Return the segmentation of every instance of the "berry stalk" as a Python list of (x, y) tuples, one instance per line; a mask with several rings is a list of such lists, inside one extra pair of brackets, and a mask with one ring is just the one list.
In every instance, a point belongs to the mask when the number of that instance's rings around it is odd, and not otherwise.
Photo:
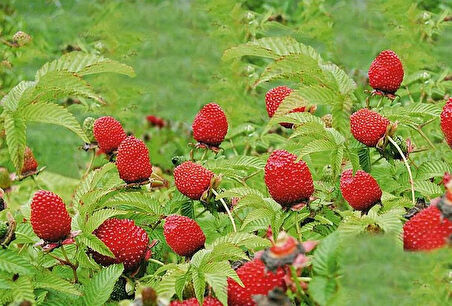
[[(230, 220), (233, 227), (234, 232), (237, 232), (237, 230), (235, 222), (231, 213), (228, 207), (222, 198), (219, 198), (220, 201), (224, 207), (228, 215)], [(216, 196), (218, 196), (218, 194), (213, 188), (212, 190), (213, 194)]]
[(401, 156), (406, 167), (409, 175), (409, 178), (411, 187), (412, 199), (413, 205), (417, 204), (416, 203), (415, 194), (414, 183), (410, 167), (405, 156), (405, 155), (395, 141), (389, 136), (388, 135), (388, 139), (391, 143), (398, 151)]

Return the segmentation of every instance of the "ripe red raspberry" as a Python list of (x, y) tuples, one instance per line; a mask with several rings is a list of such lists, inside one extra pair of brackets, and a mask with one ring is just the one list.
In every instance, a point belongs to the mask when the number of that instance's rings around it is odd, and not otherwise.
[(175, 253), (181, 256), (190, 256), (203, 247), (206, 239), (203, 232), (196, 221), (184, 216), (175, 215), (171, 215), (166, 217), (164, 225), (164, 235), (167, 243)]
[(195, 118), (192, 125), (193, 132), (193, 136), (195, 140), (201, 143), (216, 147), (220, 145), (223, 141), (227, 133), (228, 129), (228, 124), (227, 119), (221, 107), (217, 104), (213, 103), (209, 103), (204, 106), (198, 113)]
[(351, 132), (355, 138), (357, 140), (367, 146), (376, 146), (380, 138), (384, 136), (387, 126), (391, 123), (388, 119), (382, 116), (378, 113), (370, 110), (366, 108), (357, 111), (351, 115), (350, 120)]
[(144, 259), (148, 250), (149, 240), (148, 236), (145, 230), (135, 224), (133, 220), (112, 218), (107, 220), (93, 232), (111, 251), (116, 256), (113, 258), (102, 255), (92, 250), (92, 255), (94, 260), (101, 265), (106, 266), (117, 263), (123, 263), (125, 271), (131, 271), (137, 268)]
[(374, 60), (371, 65), (368, 72), (369, 82), (370, 86), (376, 90), (379, 90), (383, 92), (392, 94), (396, 92), (399, 88), (403, 80), (404, 72), (402, 64), (396, 53), (390, 50), (385, 50), (380, 53)]
[(430, 250), (442, 247), (447, 244), (447, 240), (452, 234), (452, 222), (446, 218), (442, 218), (440, 211), (436, 206), (432, 205), (418, 213), (404, 224), (403, 233), (404, 249), (413, 251), (422, 250)]
[(441, 115), (441, 128), (444, 135), (448, 144), (452, 149), (452, 98), (450, 98), (443, 108)]
[(341, 192), (344, 198), (354, 209), (363, 211), (368, 209), (381, 200), (382, 192), (376, 180), (369, 174), (361, 170), (356, 171), (355, 176), (353, 176), (353, 171), (350, 169), (344, 171), (341, 176), (340, 182), (340, 186)]
[(26, 174), (31, 172), (35, 172), (37, 170), (38, 164), (34, 157), (32, 150), (28, 147), (26, 147), (24, 153), (24, 163), (21, 172), (22, 174)]
[(175, 168), (174, 172), (175, 184), (177, 188), (181, 193), (194, 200), (199, 200), (204, 192), (209, 188), (211, 180), (214, 176), (214, 173), (200, 165), (190, 161), (186, 161)]
[[(181, 301), (174, 301), (170, 303), (170, 306), (199, 306), (199, 302), (198, 301), (196, 298), (192, 298), (187, 300)], [(203, 302), (203, 306), (222, 306), (222, 303), (218, 300), (216, 298), (210, 297), (206, 297)]]
[(70, 234), (71, 228), (71, 218), (68, 213), (62, 199), (59, 196), (52, 192), (43, 190), (39, 190), (34, 195), (31, 204), (31, 223), (33, 230), (38, 237), (49, 242), (56, 242), (65, 238)]
[(105, 116), (97, 119), (94, 123), (93, 132), (96, 140), (100, 149), (107, 154), (111, 153), (117, 149), (121, 143), (127, 136), (120, 123), (114, 118), (109, 116)]
[(124, 180), (127, 183), (136, 183), (148, 180), (152, 172), (152, 166), (149, 157), (149, 153), (147, 148), (143, 141), (132, 136), (128, 136), (119, 146), (117, 155), (116, 164), (120, 178)]
[(274, 200), (284, 207), (289, 207), (309, 198), (313, 194), (314, 190), (313, 182), (311, 174), (307, 164), (303, 161), (295, 162), (298, 157), (284, 150), (275, 150), (268, 159), (265, 168), (265, 182), (270, 194)]
[[(269, 117), (272, 118), (277, 110), (279, 106), (287, 96), (289, 96), (292, 91), (292, 89), (288, 87), (284, 86), (279, 86), (272, 89), (267, 92), (265, 97), (266, 105), (266, 109)], [(304, 112), (306, 108), (304, 107), (300, 107), (292, 110), (288, 113)], [(290, 128), (294, 125), (290, 123), (280, 123), (280, 125), (287, 128)]]
[(285, 273), (282, 268), (278, 268), (276, 272), (266, 271), (264, 263), (258, 259), (253, 259), (255, 260), (246, 263), (236, 270), (236, 271), (244, 286), (242, 287), (232, 279), (228, 279), (228, 306), (253, 306), (257, 304), (252, 300), (252, 296), (257, 295), (267, 295), (269, 291), (273, 290), (276, 286), (285, 289), (285, 284), (284, 279)]

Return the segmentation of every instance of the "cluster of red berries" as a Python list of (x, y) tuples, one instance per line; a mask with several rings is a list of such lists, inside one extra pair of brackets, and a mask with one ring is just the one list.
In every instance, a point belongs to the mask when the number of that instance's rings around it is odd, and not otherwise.
[[(132, 136), (128, 136), (119, 122), (107, 115), (96, 120), (93, 127), (94, 136), (101, 151), (106, 154), (116, 154), (116, 164), (120, 178), (129, 184), (147, 181), (153, 172), (148, 150), (144, 142)], [(228, 278), (228, 305), (257, 305), (253, 299), (254, 295), (266, 295), (277, 287), (286, 289), (286, 271), (278, 265), (268, 271), (266, 265), (269, 260), (273, 263), (288, 259), (282, 255), (288, 253), (298, 255), (302, 247), (291, 238), (289, 243), (269, 249), (271, 256), (258, 257), (242, 265), (236, 271), (244, 286), (239, 285), (236, 281)], [(265, 164), (265, 183), (271, 197), (285, 209), (308, 202), (315, 191), (309, 166), (295, 155), (284, 150), (274, 150)], [(132, 220), (110, 218), (93, 232), (114, 254), (114, 258), (90, 251), (94, 260), (103, 266), (123, 262), (126, 271), (133, 271), (150, 256), (149, 238), (145, 230), (135, 224)], [(69, 236), (71, 229), (71, 219), (61, 198), (51, 192), (41, 190), (35, 193), (31, 205), (31, 224), (36, 235), (49, 243), (61, 241)], [(452, 223), (436, 205), (432, 205), (405, 223), (403, 235), (405, 250), (427, 250), (443, 246), (452, 234)], [(185, 216), (171, 215), (164, 218), (163, 233), (167, 244), (177, 255), (190, 257), (205, 246), (206, 237), (197, 222)], [(344, 199), (356, 210), (366, 211), (381, 200), (382, 190), (374, 178), (364, 171), (344, 170), (340, 180), (340, 189)], [(200, 110), (192, 124), (193, 136), (200, 146), (215, 149), (223, 142), (228, 130), (227, 118), (220, 106), (210, 102)], [(369, 68), (369, 82), (376, 94), (393, 95), (399, 89), (404, 73), (402, 64), (394, 51), (387, 50), (380, 53)], [(183, 194), (193, 200), (200, 200), (213, 186), (215, 174), (198, 163), (187, 161), (174, 168), (175, 187)], [(351, 132), (356, 140), (371, 148), (377, 146), (390, 130), (391, 124), (389, 120), (378, 113), (365, 108), (357, 111), (350, 118)], [(284, 85), (269, 90), (265, 97), (268, 116), (272, 118), (281, 104), (293, 91)], [(448, 143), (452, 148), (452, 98), (445, 106), (441, 115), (441, 127)], [(22, 173), (36, 171), (37, 165), (31, 150), (27, 147)], [(164, 127), (166, 123), (158, 117), (148, 116), (147, 121), (154, 126)], [(174, 301), (169, 305), (200, 305), (194, 297), (184, 301)], [(204, 306), (222, 305), (216, 298), (208, 296), (203, 302)], [(293, 109), (289, 113), (307, 111), (305, 106)], [(292, 128), (291, 123), (280, 123), (283, 127)], [(441, 201), (447, 201), (452, 202), (446, 197)]]
[(143, 141), (133, 136), (128, 136), (128, 137), (120, 123), (114, 118), (109, 116), (105, 116), (98, 119), (94, 122), (93, 131), (95, 138), (101, 151), (106, 154), (111, 154), (117, 150), (116, 163), (120, 178), (129, 184), (143, 182), (148, 180), (152, 173), (152, 165), (149, 158), (149, 153), (147, 148)]

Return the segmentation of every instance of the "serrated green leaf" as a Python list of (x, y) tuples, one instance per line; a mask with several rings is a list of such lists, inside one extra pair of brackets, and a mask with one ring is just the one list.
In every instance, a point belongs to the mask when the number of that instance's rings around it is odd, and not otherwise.
[(76, 237), (77, 240), (81, 243), (85, 245), (89, 248), (103, 255), (115, 258), (115, 256), (107, 246), (98, 238), (94, 235), (89, 233), (83, 233), (83, 234)]
[(23, 119), (30, 122), (36, 122), (52, 124), (62, 126), (70, 130), (80, 137), (83, 141), (88, 143), (90, 142), (80, 125), (72, 114), (65, 108), (59, 105), (50, 103), (38, 103), (34, 104), (30, 104), (24, 107), (19, 111)]
[(114, 264), (102, 269), (101, 271), (95, 274), (83, 288), (83, 303), (90, 306), (93, 305), (101, 305), (105, 303), (109, 298), (113, 290), (114, 285), (122, 273), (124, 269), (123, 264)]
[(91, 233), (96, 229), (106, 220), (112, 217), (119, 215), (125, 214), (128, 212), (124, 211), (121, 211), (113, 209), (103, 209), (95, 212), (91, 215), (83, 228), (84, 233)]
[(26, 144), (26, 125), (25, 120), (16, 113), (4, 112), (4, 126), (6, 134), (6, 141), (10, 157), (15, 167), (17, 172), (20, 172), (22, 168), (24, 160), (24, 155)]
[(132, 67), (104, 57), (92, 54), (88, 54), (83, 52), (71, 52), (64, 55), (58, 59), (48, 63), (38, 70), (35, 77), (37, 81), (43, 76), (54, 71), (63, 71), (74, 72), (81, 76), (90, 74), (99, 73), (110, 72), (123, 74), (132, 77), (136, 75)]
[(22, 275), (29, 275), (35, 273), (34, 268), (29, 262), (29, 261), (22, 256), (17, 253), (7, 249), (0, 250), (0, 271), (4, 271), (13, 274), (18, 273)]

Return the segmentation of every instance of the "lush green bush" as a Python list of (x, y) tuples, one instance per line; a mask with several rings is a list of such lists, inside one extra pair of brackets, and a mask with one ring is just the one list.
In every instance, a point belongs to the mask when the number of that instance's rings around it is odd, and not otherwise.
[[(118, 305), (110, 297), (114, 287), (125, 282), (128, 292), (145, 303), (149, 288), (153, 288), (163, 306), (172, 300), (213, 295), (226, 304), (228, 278), (238, 279), (233, 267), (271, 245), (267, 232), (270, 225), (274, 239), (283, 231), (301, 241), (320, 241), (315, 250), (306, 254), (310, 262), (303, 268), (288, 274), (293, 283), (286, 292), (292, 303), (306, 305), (445, 305), (450, 303), (451, 248), (417, 253), (403, 251), (402, 235), (406, 212), (445, 194), (442, 178), (451, 168), (452, 153), (439, 126), (441, 110), (451, 94), (451, 1), (368, 0), (362, 1), (263, 0), (125, 1), (10, 1), (0, 4), (0, 69), (0, 180), (8, 173), (14, 182), (0, 181), (5, 190), (3, 198), (8, 208), (0, 210), (0, 222), (8, 222), (10, 232), (0, 240), (0, 304), (28, 302), (45, 305)], [(90, 128), (83, 127), (86, 117), (115, 116), (127, 131), (146, 142), (153, 167), (152, 185), (128, 186), (119, 177), (117, 169), (95, 146), (85, 152), (82, 146), (93, 141)], [(122, 263), (103, 268), (91, 259), (90, 249), (109, 256), (111, 252), (92, 232), (111, 217), (132, 219), (156, 242), (149, 263), (136, 275), (124, 271)], [(286, 148), (308, 164), (316, 191), (308, 204), (298, 210), (284, 209), (269, 196), (264, 180), (264, 167), (271, 151)], [(72, 220), (72, 231), (77, 232), (74, 243), (44, 251), (30, 223), (30, 202), (37, 189), (50, 190), (63, 198)], [(396, 148), (384, 141), (391, 154), (359, 143), (350, 132), (350, 114), (368, 105), (398, 125), (394, 138), (402, 146), (408, 138), (413, 147), (406, 162), (394, 158)], [(173, 158), (194, 159), (222, 178), (219, 186), (202, 201), (188, 199), (176, 189), (173, 176)], [(230, 128), (219, 152), (195, 147), (190, 125), (201, 106), (213, 101), (220, 104), (226, 114)], [(189, 259), (179, 256), (166, 244), (161, 220), (172, 213), (196, 219), (206, 236), (206, 246)], [(377, 54), (384, 49), (393, 49), (400, 57), (406, 74), (395, 99), (371, 94), (366, 72)], [(381, 202), (365, 213), (354, 211), (343, 198), (338, 183), (344, 169), (363, 170), (373, 175), (383, 191)], [(265, 107), (265, 92), (281, 84), (295, 89), (280, 106), (275, 116), (269, 120)], [(37, 173), (22, 175), (25, 146), (31, 147), (39, 164)], [(147, 115), (162, 117), (167, 124), (162, 129), (148, 124)], [(294, 108), (314, 106), (315, 112), (287, 113)], [(281, 122), (292, 122), (293, 128), (280, 127)], [(133, 304), (131, 299), (120, 304)]]

